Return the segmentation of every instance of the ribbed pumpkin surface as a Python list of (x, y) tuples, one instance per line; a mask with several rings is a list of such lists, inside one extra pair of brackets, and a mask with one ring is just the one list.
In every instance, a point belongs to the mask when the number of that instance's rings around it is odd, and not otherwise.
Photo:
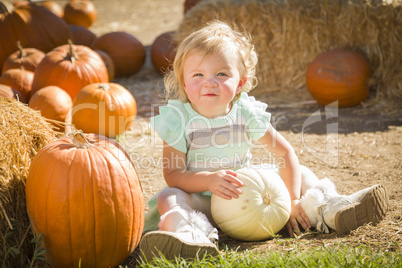
[(72, 122), (78, 130), (80, 128), (83, 132), (100, 134), (111, 138), (123, 133), (131, 127), (136, 116), (137, 110), (136, 102), (132, 94), (127, 89), (120, 85), (115, 83), (95, 83), (86, 86), (80, 91), (74, 100), (72, 114)]
[(2, 73), (10, 69), (23, 67), (25, 70), (34, 72), (37, 66), (43, 58), (45, 55), (45, 53), (37, 49), (33, 48), (25, 48), (19, 47), (19, 50), (15, 52), (8, 56), (8, 57), (4, 63), (2, 71)]
[(245, 241), (257, 241), (269, 238), (281, 230), (286, 224), (290, 216), (291, 206), (291, 202), (289, 193), (284, 183), (278, 174), (274, 171), (268, 169), (258, 168), (244, 168), (236, 171), (238, 180), (239, 179), (245, 184), (241, 189), (243, 193), (239, 197), (228, 200), (212, 194), (211, 203), (211, 211), (214, 221), (225, 234), (233, 238)]
[(94, 51), (86, 46), (78, 45), (68, 45), (59, 46), (47, 54), (35, 70), (35, 74), (32, 86), (33, 93), (46, 86), (54, 85), (59, 87), (68, 92), (72, 99), (73, 99), (84, 86), (94, 83), (107, 83), (109, 80), (106, 67), (101, 57)]
[(136, 171), (128, 156), (118, 144), (104, 137), (92, 134), (84, 134), (94, 142), (87, 148), (80, 148), (80, 135), (75, 139), (65, 137), (48, 145), (38, 152), (31, 165), (27, 179), (26, 192), (27, 208), (33, 231), (37, 234), (43, 233), (48, 262), (55, 267), (77, 267), (81, 259), (81, 267), (115, 267), (128, 256), (138, 245), (143, 230), (144, 214), (144, 204), (142, 190)]

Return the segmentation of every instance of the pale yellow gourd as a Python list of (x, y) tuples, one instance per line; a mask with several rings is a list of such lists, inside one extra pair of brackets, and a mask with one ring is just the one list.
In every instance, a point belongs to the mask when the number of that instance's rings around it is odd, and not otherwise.
[(236, 239), (246, 241), (257, 241), (266, 239), (271, 237), (282, 229), (286, 224), (289, 218), (291, 209), (291, 202), (289, 194), (285, 185), (281, 178), (274, 170), (259, 168), (244, 168), (236, 171), (237, 177), (244, 183), (244, 187), (241, 188), (243, 192), (238, 198), (234, 198), (227, 200), (212, 194), (211, 205), (211, 210), (214, 221), (223, 232), (229, 236)]

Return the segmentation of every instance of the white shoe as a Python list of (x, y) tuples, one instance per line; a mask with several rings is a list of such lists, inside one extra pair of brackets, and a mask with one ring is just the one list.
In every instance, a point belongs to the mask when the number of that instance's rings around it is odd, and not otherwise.
[(308, 190), (301, 200), (301, 204), (309, 219), (312, 226), (316, 228), (318, 232), (329, 233), (330, 229), (333, 229), (340, 233), (345, 234), (365, 224), (370, 223), (374, 225), (381, 221), (385, 216), (388, 209), (388, 196), (385, 188), (381, 185), (376, 185), (362, 190), (348, 196), (337, 194), (331, 184), (327, 181), (325, 187), (315, 187)]
[(155, 257), (162, 255), (169, 260), (173, 260), (177, 257), (181, 257), (187, 259), (201, 258), (205, 255), (219, 256), (219, 252), (214, 243), (199, 243), (193, 242), (194, 238), (192, 232), (177, 233), (162, 231), (155, 231), (144, 234), (140, 242), (140, 248), (141, 252), (149, 262)]
[(339, 196), (331, 198), (323, 211), (323, 218), (326, 225), (340, 233), (345, 234), (356, 229), (360, 226), (370, 223), (375, 225), (381, 221), (385, 216), (388, 209), (388, 196), (385, 187), (381, 185), (377, 185), (364, 189), (349, 196)]

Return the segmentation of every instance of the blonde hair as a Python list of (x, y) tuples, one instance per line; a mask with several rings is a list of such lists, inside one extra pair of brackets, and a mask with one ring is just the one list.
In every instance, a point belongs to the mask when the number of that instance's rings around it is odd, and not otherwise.
[(255, 75), (258, 58), (253, 45), (249, 36), (241, 33), (222, 21), (214, 20), (202, 28), (192, 33), (183, 40), (178, 47), (173, 65), (173, 69), (166, 75), (164, 79), (166, 90), (165, 95), (166, 99), (172, 98), (181, 100), (186, 102), (188, 99), (184, 87), (183, 68), (185, 60), (190, 53), (196, 51), (204, 54), (204, 56), (219, 51), (221, 51), (229, 46), (234, 47), (239, 61), (238, 66), (240, 77), (247, 77), (247, 81), (242, 88), (242, 92), (248, 92), (257, 85), (257, 79)]

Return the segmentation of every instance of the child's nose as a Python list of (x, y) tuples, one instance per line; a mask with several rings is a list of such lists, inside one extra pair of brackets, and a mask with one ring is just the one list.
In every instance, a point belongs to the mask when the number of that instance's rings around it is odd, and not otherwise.
[(205, 85), (208, 87), (216, 87), (218, 84), (215, 78), (211, 77), (212, 78), (207, 78)]

